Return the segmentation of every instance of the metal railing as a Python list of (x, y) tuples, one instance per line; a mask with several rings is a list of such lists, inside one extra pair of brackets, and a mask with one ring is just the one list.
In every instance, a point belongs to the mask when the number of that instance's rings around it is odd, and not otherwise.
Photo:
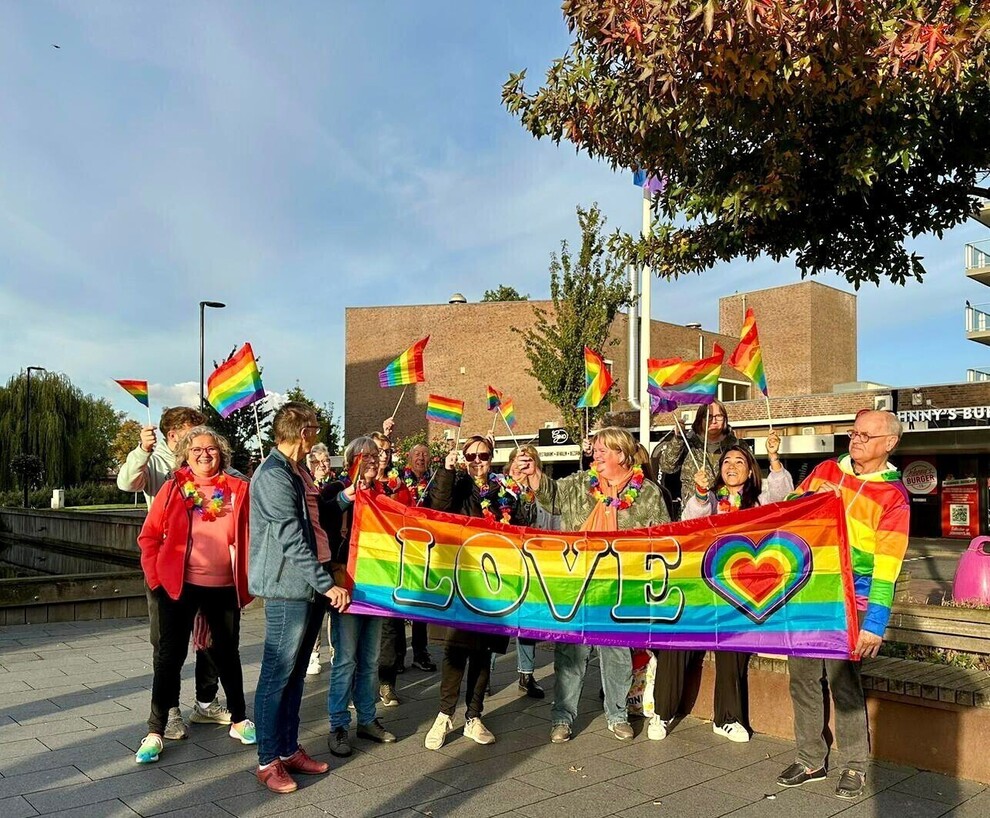
[(967, 369), (967, 382), (985, 382), (990, 381), (990, 371), (976, 368)]
[(965, 331), (968, 333), (990, 331), (990, 304), (970, 305), (968, 302), (965, 308)]
[(990, 239), (981, 241), (969, 243), (965, 244), (965, 265), (967, 272), (974, 269), (990, 267)]

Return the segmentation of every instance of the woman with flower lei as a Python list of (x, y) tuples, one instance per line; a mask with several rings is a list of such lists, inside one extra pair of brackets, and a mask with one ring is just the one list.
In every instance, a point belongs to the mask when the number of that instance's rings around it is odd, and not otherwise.
[[(668, 522), (669, 518), (657, 484), (645, 479), (642, 467), (635, 464), (637, 442), (624, 430), (610, 426), (595, 433), (591, 441), (592, 464), (590, 469), (556, 480), (545, 477), (531, 460), (525, 467), (538, 503), (552, 514), (561, 514), (563, 530), (610, 531), (648, 527)], [(555, 647), (555, 696), (552, 711), (551, 741), (556, 744), (569, 740), (583, 684), (590, 646), (558, 643)], [(608, 728), (619, 740), (631, 740), (634, 733), (628, 721), (626, 702), (632, 679), (632, 655), (628, 648), (598, 647)]]
[[(733, 512), (784, 500), (794, 487), (791, 475), (783, 466), (778, 456), (780, 437), (772, 431), (765, 442), (771, 465), (767, 478), (763, 482), (760, 468), (751, 450), (742, 444), (731, 445), (722, 454), (717, 466), (717, 477), (712, 481), (708, 468), (701, 468), (694, 476), (694, 490), (684, 507), (682, 518), (686, 520)], [(747, 742), (750, 738), (748, 723), (748, 664), (751, 654), (732, 651), (714, 651), (715, 668), (713, 733), (734, 742)], [(654, 694), (655, 712), (646, 732), (651, 740), (661, 740), (666, 737), (671, 722), (677, 713), (683, 693), (687, 668), (696, 652), (671, 650), (656, 652), (658, 661)]]
[(211, 654), (217, 665), (231, 715), (230, 737), (244, 744), (256, 743), (255, 726), (247, 717), (239, 647), (240, 610), (252, 600), (247, 588), (248, 516), (249, 483), (225, 472), (232, 455), (227, 440), (206, 425), (189, 429), (175, 450), (177, 469), (155, 497), (138, 539), (142, 566), (149, 589), (156, 598), (159, 610), (160, 644), (154, 674), (148, 732), (134, 758), (140, 764), (157, 761), (163, 749), (163, 737), (170, 703), (178, 700), (181, 672), (197, 612), (204, 614), (212, 639)]
[[(495, 742), (495, 737), (481, 721), (485, 695), (490, 677), (492, 652), (505, 653), (508, 645), (508, 637), (450, 628), (447, 636), (442, 670), (440, 711), (426, 737), (425, 747), (435, 750), (440, 749), (452, 727), (452, 721), (465, 675), (467, 707), (464, 735), (480, 744), (486, 745)], [(521, 522), (517, 516), (518, 504), (516, 496), (506, 489), (505, 481), (490, 469), (495, 444), (488, 438), (474, 435), (468, 439), (462, 449), (464, 469), (460, 468), (460, 457), (456, 449), (449, 453), (442, 468), (435, 475), (429, 498), (430, 508), (466, 516), (486, 519), (496, 524)]]

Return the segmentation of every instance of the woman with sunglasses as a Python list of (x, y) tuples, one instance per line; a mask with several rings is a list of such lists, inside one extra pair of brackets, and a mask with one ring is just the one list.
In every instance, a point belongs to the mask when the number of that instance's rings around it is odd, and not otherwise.
[[(562, 530), (603, 531), (642, 528), (669, 522), (669, 517), (657, 485), (646, 479), (643, 468), (636, 464), (637, 443), (629, 433), (611, 426), (596, 432), (589, 443), (592, 456), (591, 468), (557, 480), (546, 477), (531, 462), (522, 467), (534, 489), (537, 502), (552, 513), (562, 514)], [(552, 712), (551, 742), (560, 743), (569, 741), (592, 646), (558, 643), (555, 648), (555, 694)], [(632, 680), (632, 655), (628, 648), (598, 647), (608, 729), (620, 740), (631, 740), (635, 734), (628, 720), (627, 699)]]
[(159, 608), (160, 646), (154, 671), (148, 733), (134, 756), (138, 764), (157, 762), (163, 748), (162, 739), (171, 703), (179, 700), (181, 674), (196, 614), (201, 611), (209, 627), (212, 640), (211, 653), (217, 664), (231, 714), (230, 737), (244, 744), (256, 744), (255, 726), (247, 717), (239, 648), (240, 610), (251, 601), (247, 579), (249, 483), (225, 472), (232, 458), (228, 441), (208, 426), (198, 426), (189, 430), (178, 444), (174, 457), (178, 466), (155, 497), (138, 539), (142, 567), (151, 593), (155, 595)]
[[(495, 742), (495, 737), (481, 720), (490, 674), (492, 653), (506, 653), (508, 637), (450, 628), (447, 636), (442, 666), (440, 711), (425, 738), (426, 749), (439, 750), (454, 727), (452, 720), (460, 693), (461, 684), (466, 674), (466, 721), (463, 734), (479, 744), (487, 745)], [(520, 524), (518, 498), (506, 488), (504, 479), (490, 470), (494, 446), (490, 439), (474, 435), (464, 444), (462, 452), (466, 470), (458, 469), (458, 454), (455, 449), (449, 453), (442, 468), (437, 472), (429, 496), (430, 508), (498, 522)]]
[[(699, 469), (693, 477), (693, 493), (685, 505), (682, 518), (688, 520), (719, 514), (725, 514), (783, 500), (794, 488), (792, 477), (778, 457), (780, 437), (772, 431), (765, 442), (771, 468), (765, 481), (755, 457), (749, 448), (743, 445), (731, 445), (722, 455), (718, 464), (718, 476), (712, 481), (706, 468)], [(713, 733), (734, 742), (747, 742), (751, 739), (748, 724), (748, 671), (749, 653), (716, 649), (714, 653), (715, 672)], [(657, 651), (657, 668), (654, 692), (655, 712), (646, 732), (651, 740), (662, 740), (667, 736), (671, 722), (678, 712), (684, 689), (687, 670), (692, 660), (703, 652), (676, 650)]]

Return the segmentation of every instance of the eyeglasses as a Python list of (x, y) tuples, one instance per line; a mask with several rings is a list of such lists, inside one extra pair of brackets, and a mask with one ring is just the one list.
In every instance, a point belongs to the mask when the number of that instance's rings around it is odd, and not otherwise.
[(189, 449), (189, 453), (194, 457), (200, 457), (204, 452), (213, 457), (219, 454), (220, 448), (213, 446), (209, 447), (194, 447)]
[(711, 414), (710, 417), (710, 421), (714, 422), (717, 421), (724, 421), (726, 418), (726, 416), (722, 414)]
[(481, 462), (489, 462), (493, 455), (489, 452), (473, 452), (471, 453), (464, 453), (465, 462), (473, 463), (477, 460)]
[(309, 430), (313, 430), (317, 435), (321, 430), (321, 426), (317, 425), (308, 425), (303, 427), (301, 431), (304, 433)]
[(872, 435), (854, 430), (851, 430), (847, 433), (850, 440), (854, 442), (860, 442), (867, 443), (874, 439), (892, 436), (888, 434)]

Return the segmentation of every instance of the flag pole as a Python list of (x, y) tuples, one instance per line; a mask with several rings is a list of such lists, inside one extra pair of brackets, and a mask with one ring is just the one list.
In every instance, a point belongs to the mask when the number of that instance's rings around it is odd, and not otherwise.
[(675, 421), (674, 426), (680, 433), (686, 449), (688, 453), (690, 453), (695, 466), (700, 470), (701, 466), (696, 455), (691, 448), (683, 428), (675, 417)]
[(498, 417), (500, 414), (500, 406), (496, 410), (490, 430), (489, 437), (494, 439), (495, 428), (497, 424)]
[(770, 432), (773, 432), (773, 425), (770, 404), (769, 398), (768, 394), (765, 394), (765, 398), (768, 417), (769, 428)]
[(405, 385), (401, 393), (395, 408), (393, 412), (390, 417), (394, 419), (404, 396), (408, 385)]
[(148, 426), (150, 427), (154, 425), (152, 419), (151, 411), (150, 409), (150, 405), (146, 406), (148, 418)]
[(510, 426), (502, 413), (500, 408), (499, 412), (507, 428), (516, 448), (519, 446), (518, 441), (514, 434), (512, 427)]
[(416, 508), (420, 506), (428, 491), (436, 475), (439, 470), (437, 469), (433, 471), (433, 472), (426, 486), (423, 491), (422, 496), (418, 497), (415, 504)]
[(252, 405), (257, 429), (259, 449), (262, 459), (264, 459), (265, 455), (263, 445), (263, 438), (257, 406), (258, 401), (255, 401)]

